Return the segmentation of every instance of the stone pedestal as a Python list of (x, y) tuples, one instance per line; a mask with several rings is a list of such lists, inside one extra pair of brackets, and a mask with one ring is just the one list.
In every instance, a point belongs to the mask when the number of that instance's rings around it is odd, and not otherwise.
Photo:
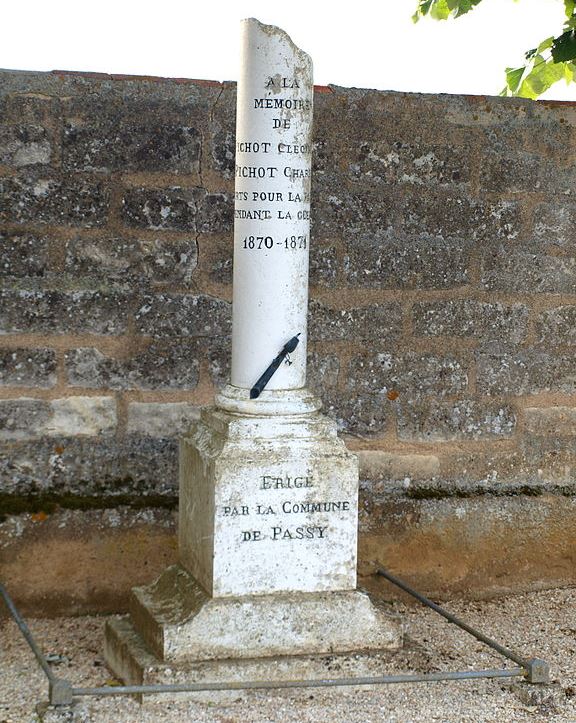
[[(133, 590), (131, 619), (109, 623), (106, 633), (106, 659), (111, 668), (125, 683), (150, 683), (278, 681), (373, 676), (382, 671), (382, 656), (401, 645), (400, 626), (356, 589), (358, 497), (358, 461), (337, 437), (335, 424), (319, 413), (320, 404), (306, 388), (306, 317), (307, 313), (312, 105), (313, 91), (311, 61), (282, 30), (250, 20), (243, 21), (243, 60), (238, 88), (232, 358), (231, 383), (216, 398), (216, 407), (206, 410), (180, 446), (179, 565), (168, 569), (153, 585)], [(192, 694), (217, 701), (223, 693)]]
[[(380, 673), (383, 655), (401, 646), (400, 625), (356, 588), (357, 497), (358, 491), (357, 460), (337, 437), (334, 424), (318, 412), (261, 415), (262, 402), (277, 410), (282, 398), (277, 392), (264, 392), (258, 415), (234, 413), (218, 408), (203, 410), (201, 420), (181, 442), (179, 544), (180, 564), (169, 568), (150, 586), (133, 589), (129, 619), (111, 622), (106, 629), (106, 660), (115, 674), (128, 684), (203, 682), (279, 681), (372, 675)], [(250, 405), (246, 392), (228, 390), (228, 405)], [(317, 406), (313, 397), (303, 391), (290, 401), (310, 410)], [(221, 701), (227, 697), (223, 692), (185, 694), (203, 700)]]

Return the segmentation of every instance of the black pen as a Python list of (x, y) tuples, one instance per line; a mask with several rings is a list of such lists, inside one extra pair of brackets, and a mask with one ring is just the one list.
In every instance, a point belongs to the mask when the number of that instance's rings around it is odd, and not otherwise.
[(289, 354), (295, 350), (299, 342), (300, 332), (294, 336), (283, 346), (281, 350), (264, 372), (254, 385), (250, 391), (250, 399), (257, 399), (273, 375), (277, 370), (282, 362)]

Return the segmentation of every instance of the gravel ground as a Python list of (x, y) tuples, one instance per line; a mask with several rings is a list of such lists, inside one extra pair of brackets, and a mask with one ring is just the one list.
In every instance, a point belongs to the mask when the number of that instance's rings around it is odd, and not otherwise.
[[(351, 723), (378, 721), (396, 723), (423, 721), (494, 721), (500, 723), (530, 721), (576, 721), (576, 588), (538, 592), (481, 602), (446, 602), (445, 607), (495, 639), (527, 657), (541, 657), (551, 662), (552, 684), (548, 686), (530, 686), (516, 679), (393, 685), (338, 694), (333, 690), (311, 690), (253, 693), (223, 706), (188, 702), (140, 705), (131, 699), (82, 699), (73, 722), (109, 723), (170, 722), (202, 723), (271, 722), (293, 723), (336, 721)], [(432, 611), (395, 601), (391, 607), (406, 622), (407, 649), (390, 660), (389, 672), (415, 670), (421, 671), (502, 667), (502, 659), (455, 626), (448, 624)], [(27, 621), (44, 653), (53, 657), (54, 672), (77, 685), (89, 686), (113, 683), (104, 664), (101, 652), (105, 617), (81, 617), (54, 620), (36, 619)], [(47, 699), (47, 687), (32, 655), (12, 622), (4, 621), (1, 628), (0, 659), (0, 723), (31, 723), (38, 720), (35, 711), (36, 703)]]

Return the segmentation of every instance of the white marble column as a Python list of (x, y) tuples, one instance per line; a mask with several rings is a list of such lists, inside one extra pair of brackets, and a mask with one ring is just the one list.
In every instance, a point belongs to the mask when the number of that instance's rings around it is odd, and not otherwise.
[(245, 397), (236, 390), (250, 390), (287, 341), (299, 333), (299, 344), (290, 357), (291, 364), (282, 363), (267, 384), (259, 406), (275, 391), (303, 389), (306, 381), (306, 341), (310, 231), (311, 134), (313, 99), (312, 64), (308, 55), (294, 45), (289, 36), (278, 28), (265, 25), (254, 19), (242, 20), (241, 41), (241, 70), (238, 86), (236, 143), (232, 361), (231, 386), (237, 389), (225, 391), (225, 396)]

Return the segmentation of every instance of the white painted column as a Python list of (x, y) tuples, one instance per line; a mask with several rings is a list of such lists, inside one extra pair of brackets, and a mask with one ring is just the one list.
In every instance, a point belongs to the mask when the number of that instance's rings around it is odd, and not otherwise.
[(312, 63), (308, 55), (295, 46), (288, 35), (277, 27), (264, 25), (254, 19), (242, 20), (241, 59), (237, 106), (232, 355), (231, 386), (249, 391), (289, 339), (300, 333), (300, 342), (291, 357), (292, 364), (282, 364), (266, 386), (266, 391), (302, 389), (306, 381), (306, 349), (308, 282), (312, 107), (313, 101)]

